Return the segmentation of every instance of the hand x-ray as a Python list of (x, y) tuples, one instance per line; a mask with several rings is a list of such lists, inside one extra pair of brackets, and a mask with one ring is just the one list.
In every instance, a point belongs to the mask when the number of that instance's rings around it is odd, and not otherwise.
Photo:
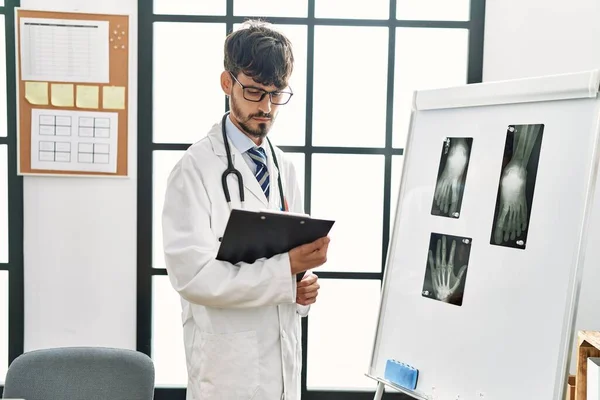
[(455, 218), (459, 218), (461, 210), (469, 162), (473, 138), (447, 137), (443, 143), (438, 172), (431, 213), (433, 215)]
[(531, 213), (544, 126), (543, 124), (534, 124), (530, 125), (512, 125), (508, 127), (498, 189), (490, 243), (496, 245), (525, 249), (527, 240), (528, 230)]
[(435, 300), (460, 306), (462, 305), (472, 240), (471, 238), (432, 233), (430, 239), (428, 255), (422, 295)]

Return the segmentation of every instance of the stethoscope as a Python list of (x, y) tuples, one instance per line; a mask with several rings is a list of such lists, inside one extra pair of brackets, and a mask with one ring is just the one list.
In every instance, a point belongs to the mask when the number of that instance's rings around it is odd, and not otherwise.
[[(244, 208), (245, 194), (244, 195), (243, 179), (241, 173), (234, 167), (230, 149), (226, 133), (226, 119), (229, 114), (229, 111), (224, 114), (221, 122), (222, 128), (222, 134), (226, 152), (228, 165), (222, 176), (222, 184), (225, 197), (231, 211), (231, 200), (228, 188), (227, 178), (229, 174), (234, 174), (237, 178), (240, 196), (240, 200), (242, 204), (242, 208)], [(277, 159), (272, 145), (269, 139), (267, 137), (267, 142), (268, 142), (275, 166), (278, 172), (278, 185), (282, 211), (288, 211), (283, 192), (281, 177), (281, 172), (279, 168)]]

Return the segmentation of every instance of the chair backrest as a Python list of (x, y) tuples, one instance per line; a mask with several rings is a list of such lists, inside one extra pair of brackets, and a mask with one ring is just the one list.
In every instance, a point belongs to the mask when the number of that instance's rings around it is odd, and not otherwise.
[(26, 353), (16, 358), (10, 366), (5, 379), (4, 398), (22, 398), (30, 400), (153, 400), (155, 373), (153, 362), (149, 357), (142, 353), (130, 350), (96, 347), (69, 347), (62, 348), (38, 350)]

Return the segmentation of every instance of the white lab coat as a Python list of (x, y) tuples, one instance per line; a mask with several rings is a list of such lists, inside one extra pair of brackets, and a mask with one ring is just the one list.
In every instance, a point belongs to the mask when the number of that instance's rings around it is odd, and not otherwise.
[[(167, 272), (173, 287), (181, 296), (185, 351), (187, 360), (188, 380), (187, 400), (280, 400), (300, 400), (301, 349), (301, 317), (307, 315), (308, 307), (296, 305), (296, 282), (291, 273), (288, 253), (237, 266), (215, 259), (230, 212), (222, 187), (222, 175), (228, 164), (220, 124), (214, 125), (206, 137), (190, 147), (173, 169), (168, 180), (162, 219), (164, 248)], [(242, 173), (245, 190), (245, 208), (249, 210), (279, 209), (278, 172), (273, 163), (273, 156), (268, 152), (268, 170), (270, 174), (270, 198), (268, 202), (252, 172), (235, 146), (228, 139), (235, 167)], [(291, 212), (304, 212), (294, 167), (279, 148), (274, 147), (281, 172), (284, 192)], [(237, 179), (230, 174), (228, 182), (233, 208), (241, 208)]]

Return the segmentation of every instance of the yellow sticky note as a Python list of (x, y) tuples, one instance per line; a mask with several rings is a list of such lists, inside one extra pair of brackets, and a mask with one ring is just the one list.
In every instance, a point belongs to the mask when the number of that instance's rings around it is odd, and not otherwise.
[(25, 82), (25, 96), (28, 102), (35, 105), (48, 105), (48, 82)]
[(99, 104), (99, 87), (97, 86), (77, 85), (76, 90), (76, 106), (79, 108), (90, 108), (97, 109)]
[(103, 108), (108, 109), (125, 109), (125, 87), (119, 86), (104, 86), (103, 89)]
[(51, 99), (52, 105), (62, 107), (74, 107), (74, 95), (73, 84), (51, 84)]

